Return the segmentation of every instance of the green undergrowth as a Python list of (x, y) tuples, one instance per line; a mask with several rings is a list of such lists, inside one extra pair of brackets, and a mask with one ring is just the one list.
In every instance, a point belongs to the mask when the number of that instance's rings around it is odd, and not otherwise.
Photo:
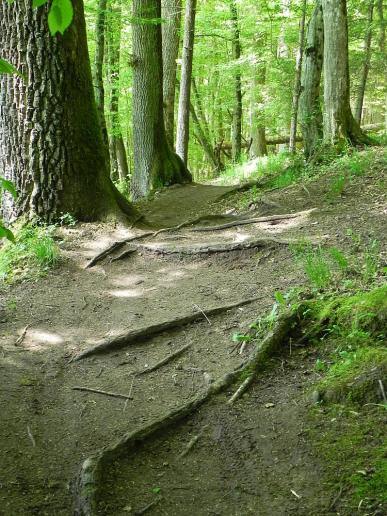
[(272, 309), (251, 324), (246, 334), (234, 334), (233, 341), (238, 345), (256, 345), (274, 328), (280, 316), (293, 313), (297, 314), (296, 323), (290, 327), (288, 337), (284, 342), (284, 350), (288, 351), (290, 341), (293, 348), (311, 347), (316, 355), (315, 370), (306, 395), (314, 401), (310, 408), (309, 433), (310, 441), (322, 462), (324, 473), (322, 480), (338, 493), (337, 499), (333, 500), (332, 513), (349, 514), (385, 514), (387, 499), (387, 460), (385, 430), (385, 421), (387, 405), (383, 395), (387, 373), (387, 284), (375, 286), (379, 278), (367, 287), (342, 293), (332, 290), (318, 291), (300, 289), (283, 294), (277, 291)]
[(290, 246), (295, 262), (304, 272), (312, 289), (321, 291), (346, 289), (353, 291), (371, 286), (378, 278), (382, 278), (387, 273), (381, 262), (380, 242), (374, 238), (366, 240), (348, 228), (346, 236), (346, 250), (333, 246), (314, 245), (306, 240), (301, 240)]
[(305, 316), (309, 322), (308, 326), (318, 328), (310, 343), (319, 351), (315, 366), (318, 379), (310, 389), (318, 393), (317, 403), (312, 410), (311, 438), (316, 451), (324, 460), (327, 482), (335, 486), (340, 495), (336, 503), (344, 514), (354, 514), (360, 505), (360, 514), (378, 510), (386, 509), (387, 497), (387, 483), (385, 421), (387, 405), (382, 394), (387, 373), (387, 285), (350, 295), (331, 295), (310, 304), (309, 312)]
[(242, 183), (247, 180), (251, 181), (258, 180), (259, 187), (253, 187), (247, 191), (236, 195), (234, 202), (237, 208), (243, 209), (255, 202), (268, 190), (284, 188), (296, 184), (302, 184), (304, 188), (308, 189), (308, 183), (320, 177), (327, 176), (327, 188), (326, 197), (328, 201), (334, 202), (342, 196), (350, 183), (357, 177), (363, 176), (374, 169), (378, 170), (386, 166), (387, 158), (387, 150), (379, 148), (371, 148), (366, 150), (358, 151), (346, 145), (342, 145), (341, 148), (328, 149), (321, 153), (318, 162), (306, 163), (302, 154), (292, 156), (285, 152), (271, 155), (238, 165), (230, 166), (222, 176), (217, 180), (217, 184), (229, 184)]
[(4, 243), (0, 250), (0, 282), (11, 283), (16, 280), (24, 279), (30, 277), (35, 277), (43, 275), (59, 261), (59, 250), (53, 238), (53, 233), (56, 226), (36, 226), (28, 224), (15, 231), (15, 243)]
[(385, 428), (386, 412), (381, 406), (369, 405), (360, 407), (347, 404), (333, 404), (327, 407), (315, 407), (311, 413), (309, 436), (316, 453), (324, 465), (325, 474), (323, 479), (337, 495), (332, 508), (332, 514), (385, 514), (387, 507), (387, 462)]

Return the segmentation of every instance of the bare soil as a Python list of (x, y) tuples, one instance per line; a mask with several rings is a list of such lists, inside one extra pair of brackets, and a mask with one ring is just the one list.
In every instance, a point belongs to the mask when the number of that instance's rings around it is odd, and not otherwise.
[[(106, 259), (91, 269), (84, 268), (90, 258), (115, 240), (141, 234), (141, 230), (93, 224), (58, 230), (63, 263), (43, 278), (6, 287), (1, 294), (0, 333), (0, 514), (5, 516), (32, 515), (73, 515), (74, 480), (83, 460), (129, 431), (143, 426), (195, 396), (210, 383), (238, 365), (249, 355), (249, 347), (239, 356), (231, 339), (232, 333), (245, 331), (250, 323), (272, 306), (274, 293), (306, 284), (304, 273), (295, 263), (288, 246), (269, 245), (264, 248), (196, 256), (169, 255), (161, 256), (141, 247), (125, 260), (111, 263)], [(313, 351), (286, 351), (274, 360), (253, 387), (232, 409), (225, 402), (231, 391), (213, 399), (190, 418), (115, 463), (104, 474), (106, 480), (98, 512), (111, 516), (139, 513), (156, 500), (145, 512), (156, 515), (313, 515), (332, 514), (331, 501), (336, 495), (324, 482), (324, 466), (304, 435), (310, 403), (309, 386), (315, 379)], [(350, 244), (346, 232), (349, 227), (364, 239), (376, 239), (385, 244), (386, 190), (380, 168), (350, 182), (343, 195), (328, 201), (329, 178), (320, 178), (306, 189), (296, 186), (266, 194), (265, 199), (281, 207), (265, 205), (264, 214), (296, 212), (317, 207), (309, 216), (286, 220), (274, 225), (267, 223), (236, 227), (213, 233), (193, 233), (187, 228), (145, 241), (165, 247), (234, 242), (263, 236), (287, 239), (313, 239), (343, 248)], [(195, 185), (165, 190), (144, 208), (147, 226), (156, 228), (172, 226), (204, 214), (224, 213), (232, 204), (232, 198), (213, 204), (231, 188)], [(129, 329), (138, 329), (176, 317), (257, 296), (256, 302), (177, 329), (114, 352), (71, 363), (71, 358), (106, 335), (115, 335)], [(187, 344), (192, 344), (183, 355), (156, 371), (140, 376), (134, 375)], [(76, 385), (133, 396), (130, 401), (71, 389)], [(201, 434), (196, 444), (185, 457), (179, 457), (192, 436)], [(28, 324), (24, 339), (16, 346), (15, 342)], [(259, 208), (248, 216), (263, 214)]]

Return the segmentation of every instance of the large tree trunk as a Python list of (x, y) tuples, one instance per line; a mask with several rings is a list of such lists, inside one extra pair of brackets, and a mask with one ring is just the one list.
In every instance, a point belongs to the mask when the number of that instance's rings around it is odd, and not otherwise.
[(250, 124), (251, 138), (250, 157), (253, 158), (267, 155), (266, 135), (263, 108), (263, 99), (262, 90), (265, 84), (266, 78), (266, 64), (261, 64), (256, 67), (256, 71), (252, 82), (252, 86), (250, 112)]
[(106, 15), (107, 9), (107, 0), (99, 0), (98, 2), (96, 23), (95, 27), (96, 41), (95, 57), (94, 62), (93, 75), (93, 79), (95, 94), (96, 105), (102, 133), (104, 147), (106, 154), (106, 158), (109, 164), (109, 145), (107, 128), (105, 116), (105, 95), (103, 77), (103, 72), (105, 56)]
[(232, 158), (234, 162), (238, 162), (241, 156), (242, 132), (242, 91), (241, 74), (239, 62), (241, 55), (241, 51), (240, 34), (238, 14), (236, 3), (232, 0), (231, 3), (231, 17), (233, 33), (232, 40), (232, 55), (236, 68), (234, 79), (234, 104), (232, 122)]
[(323, 120), (324, 142), (330, 145), (334, 145), (340, 137), (346, 138), (353, 144), (368, 144), (372, 142), (363, 132), (351, 113), (350, 102), (349, 64), (348, 55), (348, 36), (346, 0), (322, 0), (324, 27), (324, 109)]
[(135, 199), (146, 196), (151, 190), (176, 183), (188, 182), (192, 180), (191, 175), (182, 161), (171, 149), (166, 138), (163, 113), (163, 88), (161, 27), (159, 23), (154, 23), (155, 19), (161, 19), (161, 0), (133, 0), (133, 16), (135, 21), (133, 25), (133, 47), (134, 59), (133, 82), (133, 136), (134, 158), (134, 171), (132, 179), (132, 194)]
[(177, 70), (177, 60), (179, 51), (181, 20), (182, 0), (162, 0), (162, 17), (164, 21), (162, 25), (162, 45), (163, 67), (163, 94), (164, 110), (165, 128), (169, 144), (173, 147), (174, 143), (174, 127), (175, 105), (176, 74)]
[(323, 18), (321, 0), (317, 0), (316, 6), (314, 10), (308, 26), (305, 50), (305, 57), (303, 62), (301, 82), (300, 109), (300, 121), (304, 144), (304, 152), (307, 159), (311, 157), (320, 143), (323, 135), (322, 124), (322, 115), (320, 103), (320, 83), (323, 64), (324, 32)]
[(119, 96), (120, 74), (120, 51), (122, 24), (122, 15), (121, 0), (117, 0), (117, 4), (111, 6), (108, 39), (108, 58), (110, 86), (110, 106), (111, 128), (110, 150), (112, 169), (112, 176), (123, 182), (128, 180), (129, 171), (125, 146), (122, 133), (119, 112)]
[(22, 214), (38, 217), (47, 221), (53, 221), (63, 213), (70, 213), (79, 220), (93, 220), (110, 216), (120, 216), (123, 209), (127, 215), (132, 215), (134, 211), (114, 187), (110, 180), (94, 98), (82, 0), (73, 0), (74, 20), (63, 36), (51, 37), (47, 24), (48, 5), (33, 10), (30, 2), (15, 1), (12, 5), (4, 1), (0, 2), (0, 45), (2, 56), (26, 75), (25, 80), (16, 76), (0, 75), (0, 168), (4, 176), (15, 182), (19, 195), (15, 203), (7, 194), (3, 200), (3, 215), (8, 221)]
[(186, 7), (184, 30), (184, 36), (182, 62), (180, 91), (178, 115), (176, 149), (177, 153), (181, 158), (185, 164), (187, 164), (188, 156), (189, 130), (189, 118), (190, 108), (191, 86), (193, 59), (195, 24), (196, 10), (197, 0), (187, 0)]
[(290, 130), (290, 134), (289, 151), (293, 154), (296, 150), (296, 143), (297, 125), (299, 105), (299, 101), (301, 90), (301, 80), (302, 64), (304, 52), (305, 19), (306, 15), (306, 0), (303, 0), (302, 9), (302, 13), (300, 22), (299, 41), (299, 46), (297, 54), (295, 74), (295, 78), (293, 95), (292, 106), (292, 112)]
[(367, 21), (367, 26), (365, 38), (364, 43), (364, 55), (363, 66), (361, 74), (359, 87), (356, 101), (355, 112), (354, 116), (357, 123), (361, 124), (363, 105), (366, 87), (367, 80), (370, 67), (371, 55), (372, 29), (373, 18), (374, 4), (374, 0), (369, 0), (368, 12)]

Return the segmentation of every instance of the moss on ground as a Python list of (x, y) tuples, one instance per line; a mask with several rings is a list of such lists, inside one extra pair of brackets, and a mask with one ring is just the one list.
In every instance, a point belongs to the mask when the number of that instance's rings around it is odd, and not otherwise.
[(385, 410), (382, 406), (368, 405), (361, 408), (348, 404), (344, 405), (330, 405), (329, 407), (316, 409), (312, 416), (312, 428), (309, 432), (317, 454), (323, 459), (326, 471), (325, 481), (331, 486), (335, 486), (340, 495), (335, 504), (330, 508), (341, 514), (364, 514), (372, 510), (371, 514), (384, 514), (387, 507), (387, 460), (385, 430)]
[(310, 320), (321, 326), (319, 345), (322, 351), (319, 368), (323, 378), (313, 387), (319, 391), (320, 402), (313, 411), (311, 437), (317, 452), (324, 460), (327, 472), (326, 481), (336, 487), (339, 495), (331, 508), (341, 514), (385, 514), (387, 509), (387, 452), (385, 433), (386, 405), (381, 388), (387, 372), (387, 350), (385, 346), (387, 307), (387, 285), (367, 292), (362, 292), (349, 296), (337, 296), (311, 303)]

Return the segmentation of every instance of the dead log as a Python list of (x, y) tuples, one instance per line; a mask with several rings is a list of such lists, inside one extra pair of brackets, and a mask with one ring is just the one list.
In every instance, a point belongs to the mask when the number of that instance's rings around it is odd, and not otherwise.
[(247, 219), (239, 219), (231, 222), (216, 226), (210, 226), (196, 227), (191, 229), (190, 231), (195, 232), (205, 232), (216, 231), (225, 229), (236, 226), (253, 224), (257, 223), (272, 222), (282, 220), (292, 219), (307, 215), (316, 209), (310, 209), (304, 211), (288, 214), (267, 216), (255, 218)]
[(177, 247), (165, 247), (154, 244), (149, 244), (141, 245), (141, 248), (154, 253), (164, 255), (170, 255), (175, 254), (193, 256), (198, 255), (220, 253), (245, 250), (269, 246), (290, 245), (295, 243), (295, 241), (283, 240), (272, 238), (263, 237), (255, 239), (250, 239), (239, 242), (232, 242), (228, 244), (214, 244), (208, 243), (195, 246)]
[[(201, 311), (197, 312), (142, 328), (137, 330), (130, 330), (117, 336), (105, 338), (101, 340), (94, 346), (75, 356), (70, 362), (78, 361), (92, 355), (104, 353), (125, 347), (132, 343), (137, 343), (148, 339), (169, 330), (181, 327), (194, 322), (203, 318)], [(232, 309), (257, 301), (261, 297), (254, 297), (234, 303), (205, 310), (206, 316), (219, 314)]]

